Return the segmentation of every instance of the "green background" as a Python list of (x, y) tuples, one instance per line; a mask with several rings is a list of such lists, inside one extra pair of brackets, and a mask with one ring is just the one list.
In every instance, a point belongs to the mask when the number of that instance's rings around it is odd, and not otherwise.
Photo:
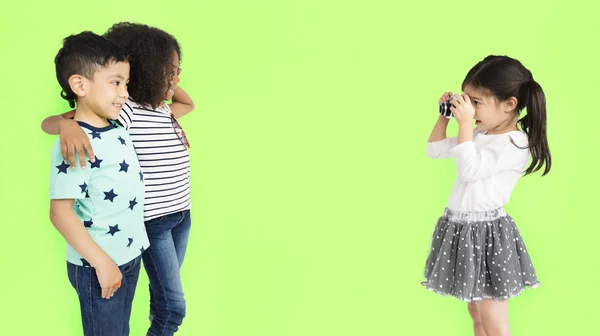
[[(0, 136), (0, 321), (2, 335), (80, 335), (79, 303), (66, 275), (64, 241), (48, 220), (49, 152), (56, 137), (43, 134), (39, 126), (44, 117), (68, 110), (55, 78), (53, 60), (65, 36), (87, 29), (102, 34), (116, 21), (134, 21), (156, 26), (174, 34), (183, 46), (182, 85), (193, 98), (197, 109), (181, 121), (191, 141), (193, 220), (188, 252), (182, 271), (189, 313), (178, 335), (234, 336), (468, 335), (471, 327), (465, 303), (428, 292), (419, 284), (433, 227), (448, 198), (455, 173), (452, 161), (432, 161), (425, 156), (425, 143), (437, 116), (437, 100), (444, 91), (457, 91), (469, 68), (489, 54), (504, 54), (520, 59), (546, 91), (548, 107), (548, 133), (554, 164), (547, 178), (538, 174), (520, 180), (506, 209), (516, 219), (543, 285), (510, 301), (511, 326), (514, 335), (584, 335), (597, 324), (598, 280), (598, 210), (597, 137), (600, 43), (599, 3), (590, 1), (445, 1), (351, 0), (159, 1), (38, 1), (4, 1), (0, 13), (0, 53), (4, 120)], [(132, 335), (143, 335), (148, 325), (148, 279), (142, 270), (131, 319)], [(452, 121), (449, 135), (457, 130)]]

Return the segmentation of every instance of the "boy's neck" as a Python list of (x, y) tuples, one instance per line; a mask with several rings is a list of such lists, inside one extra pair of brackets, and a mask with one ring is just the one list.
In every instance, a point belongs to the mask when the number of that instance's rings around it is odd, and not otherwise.
[(74, 120), (83, 122), (93, 127), (102, 128), (110, 125), (108, 119), (100, 116), (94, 112), (89, 108), (83, 104), (81, 105), (78, 104), (75, 113)]

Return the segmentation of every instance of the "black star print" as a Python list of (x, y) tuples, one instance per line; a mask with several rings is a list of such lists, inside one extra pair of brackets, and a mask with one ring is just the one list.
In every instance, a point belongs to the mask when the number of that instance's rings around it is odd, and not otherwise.
[(129, 243), (128, 243), (127, 247), (129, 248), (132, 244), (133, 242), (133, 238), (128, 238)]
[(108, 192), (103, 192), (105, 193), (105, 197), (104, 200), (110, 200), (112, 202), (115, 197), (119, 195), (114, 193), (114, 189), (112, 189)]
[(110, 226), (109, 224), (109, 232), (107, 232), (107, 234), (111, 234), (113, 237), (115, 233), (121, 231), (118, 227), (118, 224), (114, 225), (116, 226)]
[(87, 189), (86, 192), (85, 198), (86, 196), (86, 198), (90, 198), (88, 191)]
[(100, 159), (95, 156), (95, 162), (92, 163), (90, 160), (87, 161), (91, 163), (91, 168), (100, 168), (100, 165), (103, 160)]
[(84, 258), (80, 258), (81, 261), (84, 267), (91, 267), (91, 266), (88, 261), (87, 262)]
[(134, 210), (134, 206), (138, 204), (138, 202), (136, 202), (136, 198), (132, 199), (134, 200), (129, 201), (130, 205), (129, 204), (129, 209)]
[(122, 145), (126, 145), (126, 143), (124, 139), (120, 136), (119, 135), (118, 139)]
[(55, 167), (59, 170), (57, 174), (60, 174), (61, 172), (67, 174), (67, 169), (69, 166), (70, 165), (63, 161), (61, 164), (61, 165)]
[(87, 185), (85, 181), (84, 182), (81, 186), (80, 184), (79, 186), (81, 189), (81, 193), (86, 192), (87, 192)]
[(119, 173), (121, 171), (125, 171), (127, 174), (128, 170), (129, 164), (128, 165), (124, 159), (122, 163), (119, 163), (120, 167)]
[(96, 138), (101, 139), (101, 136), (99, 132), (93, 131), (91, 132), (93, 133), (87, 133), (91, 135), (92, 135), (92, 139)]
[(143, 181), (143, 175), (141, 171), (139, 172), (140, 180), (141, 181)]
[(89, 221), (85, 221), (83, 222), (85, 227), (88, 228), (92, 226), (93, 225), (93, 221), (90, 219)]

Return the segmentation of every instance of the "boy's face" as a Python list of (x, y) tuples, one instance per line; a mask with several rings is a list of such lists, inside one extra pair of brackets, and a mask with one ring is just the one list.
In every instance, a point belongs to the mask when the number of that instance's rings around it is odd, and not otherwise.
[(101, 67), (94, 73), (93, 80), (84, 78), (85, 97), (80, 97), (78, 103), (83, 103), (92, 111), (100, 117), (114, 120), (118, 119), (121, 109), (128, 97), (127, 84), (129, 81), (129, 75), (130, 65), (126, 62), (111, 62), (105, 67)]

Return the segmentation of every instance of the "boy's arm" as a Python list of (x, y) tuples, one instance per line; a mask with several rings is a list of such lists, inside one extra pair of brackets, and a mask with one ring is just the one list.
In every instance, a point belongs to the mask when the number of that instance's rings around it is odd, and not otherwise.
[(90, 265), (96, 269), (97, 276), (102, 289), (102, 298), (110, 298), (117, 289), (123, 276), (119, 269), (108, 255), (95, 242), (91, 237), (80, 220), (72, 210), (74, 199), (52, 199), (50, 206), (50, 220), (71, 247), (85, 259)]
[(75, 110), (73, 110), (68, 112), (61, 114), (48, 117), (43, 121), (41, 127), (44, 132), (51, 135), (60, 135), (60, 142), (62, 155), (64, 160), (69, 162), (72, 169), (75, 167), (75, 152), (77, 152), (77, 159), (83, 169), (86, 165), (85, 160), (85, 152), (93, 163), (95, 161), (95, 157), (89, 138), (73, 118), (75, 114)]
[(176, 119), (178, 119), (194, 110), (195, 106), (190, 96), (181, 88), (177, 87), (174, 94), (172, 98), (172, 102), (169, 106)]

